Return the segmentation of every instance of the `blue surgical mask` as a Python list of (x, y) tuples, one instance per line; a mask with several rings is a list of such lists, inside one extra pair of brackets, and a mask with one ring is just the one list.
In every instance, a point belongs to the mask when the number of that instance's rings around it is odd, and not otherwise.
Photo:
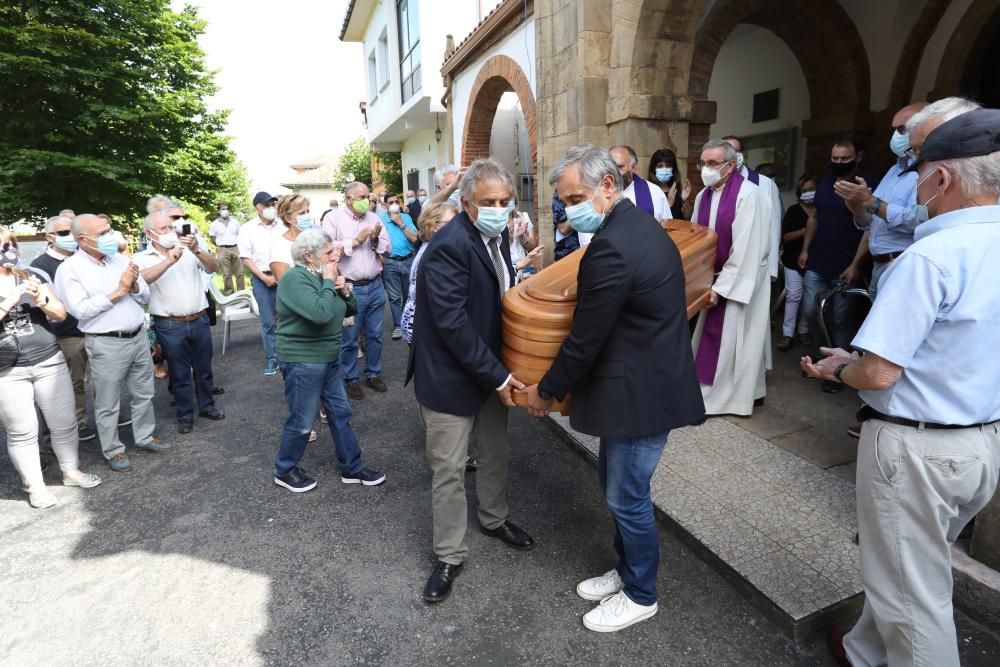
[(312, 216), (307, 214), (297, 216), (296, 221), (297, 226), (300, 231), (304, 231), (315, 227), (315, 222)]
[(656, 178), (660, 183), (664, 183), (670, 180), (673, 176), (673, 169), (668, 167), (662, 168), (655, 168), (655, 174)]
[(78, 241), (71, 235), (60, 236), (56, 235), (55, 246), (60, 249), (70, 252), (75, 252), (78, 248)]
[[(600, 227), (604, 221), (606, 213), (597, 213), (591, 198), (578, 204), (566, 207), (565, 211), (569, 224), (575, 231), (585, 233), (595, 233)], [(598, 191), (595, 187), (594, 194)]]
[(409, 197), (404, 200), (407, 205), (411, 205), (416, 202), (416, 198), (412, 197)]
[[(915, 205), (914, 210), (917, 222), (918, 225), (927, 222), (930, 218), (929, 211), (927, 205), (937, 197), (939, 193), (937, 193), (922, 204), (919, 203)], [(935, 173), (933, 171), (917, 183), (917, 188)]]
[(457, 189), (449, 196), (448, 200), (457, 205), (459, 204), (460, 193), (458, 189)]
[(498, 236), (506, 229), (508, 220), (513, 209), (513, 203), (503, 207), (478, 207), (478, 214), (474, 226), (482, 233), (491, 238)]
[(427, 201), (427, 197), (426, 195), (422, 195), (418, 197), (419, 202), (422, 204), (423, 204)]
[(901, 158), (907, 155), (907, 152), (910, 147), (910, 141), (907, 133), (901, 133), (897, 130), (894, 130), (889, 145), (891, 150), (897, 157)]
[(118, 240), (115, 234), (110, 231), (96, 238), (97, 248), (99, 252), (106, 256), (112, 256), (118, 253)]

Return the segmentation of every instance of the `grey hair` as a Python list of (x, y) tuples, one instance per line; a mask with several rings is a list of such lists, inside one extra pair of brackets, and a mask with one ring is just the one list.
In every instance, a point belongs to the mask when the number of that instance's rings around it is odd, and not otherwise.
[(474, 196), (476, 185), (485, 181), (498, 182), (506, 187), (511, 200), (516, 198), (513, 179), (510, 173), (503, 164), (492, 158), (482, 158), (474, 161), (467, 169), (460, 183), (460, 194), (463, 200), (470, 203), (474, 202)]
[(147, 200), (146, 209), (150, 214), (170, 208), (181, 208), (176, 202), (166, 195), (161, 194), (157, 194)]
[(702, 148), (702, 153), (703, 151), (715, 148), (722, 148), (724, 151), (725, 161), (736, 161), (738, 152), (727, 140), (718, 139), (720, 140), (711, 140), (705, 143)]
[(442, 186), (444, 177), (451, 174), (457, 173), (460, 171), (458, 167), (450, 163), (442, 166), (437, 169), (434, 177), (435, 185), (439, 188)]
[(54, 227), (56, 223), (62, 220), (70, 221), (72, 225), (71, 219), (66, 216), (62, 215), (58, 215), (48, 218), (46, 221), (44, 229), (46, 233), (52, 233)]
[(947, 97), (930, 104), (914, 114), (906, 123), (906, 133), (912, 133), (917, 127), (930, 120), (937, 120), (940, 124), (960, 115), (981, 107), (980, 103), (961, 97)]
[(304, 266), (306, 262), (304, 255), (310, 253), (316, 256), (328, 245), (332, 243), (332, 240), (328, 233), (318, 228), (312, 228), (300, 233), (293, 242), (290, 250), (293, 261), (298, 266)]
[(625, 187), (623, 178), (609, 151), (589, 144), (584, 144), (571, 147), (550, 173), (549, 184), (554, 185), (563, 178), (567, 169), (572, 166), (577, 166), (579, 171), (581, 184), (587, 188), (596, 189), (606, 176), (611, 176), (613, 180), (613, 186), (616, 193), (623, 191)]
[(928, 162), (932, 169), (941, 166), (948, 170), (959, 183), (962, 193), (970, 199), (985, 195), (1000, 196), (1000, 151), (985, 155)]
[(352, 193), (360, 186), (368, 188), (365, 184), (359, 181), (353, 181), (344, 187), (344, 192), (345, 196), (349, 196), (354, 198)]

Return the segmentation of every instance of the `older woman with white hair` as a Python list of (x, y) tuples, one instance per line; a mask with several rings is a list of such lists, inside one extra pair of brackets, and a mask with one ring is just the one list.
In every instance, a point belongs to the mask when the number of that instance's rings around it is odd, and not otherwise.
[(8, 454), (20, 476), (31, 506), (44, 509), (57, 503), (56, 498), (45, 485), (39, 460), (37, 404), (50, 428), (52, 446), (60, 465), (64, 485), (90, 488), (102, 483), (97, 475), (83, 473), (79, 470), (77, 421), (75, 415), (73, 387), (64, 357), (49, 323), (66, 319), (66, 309), (49, 285), (18, 266), (18, 248), (16, 240), (7, 229), (0, 227), (0, 368), (0, 423), (6, 429)]
[(345, 392), (340, 365), (340, 347), (343, 318), (357, 312), (357, 301), (343, 277), (338, 275), (335, 246), (329, 235), (318, 228), (299, 233), (292, 244), (290, 253), (295, 266), (285, 273), (278, 285), (276, 300), (278, 319), (276, 350), (283, 377), (289, 412), (282, 431), (280, 446), (275, 463), (274, 483), (297, 493), (314, 489), (317, 483), (299, 467), (320, 403), (325, 407), (341, 470), (342, 483), (370, 486), (381, 484), (385, 478), (383, 474), (365, 467), (358, 442), (350, 423), (352, 412)]

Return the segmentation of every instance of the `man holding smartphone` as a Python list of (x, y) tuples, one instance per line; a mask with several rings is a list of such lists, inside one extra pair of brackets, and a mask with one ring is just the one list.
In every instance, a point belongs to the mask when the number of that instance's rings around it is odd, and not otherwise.
[(143, 278), (150, 286), (149, 312), (153, 317), (153, 326), (168, 363), (171, 392), (176, 404), (178, 434), (187, 434), (193, 430), (194, 399), (197, 398), (198, 416), (215, 421), (223, 419), (224, 415), (215, 406), (212, 390), (213, 385), (212, 358), (213, 348), (207, 312), (208, 305), (203, 285), (204, 276), (217, 270), (217, 260), (198, 240), (182, 209), (175, 204), (148, 215), (145, 222), (146, 235), (150, 240), (150, 246), (134, 258)]

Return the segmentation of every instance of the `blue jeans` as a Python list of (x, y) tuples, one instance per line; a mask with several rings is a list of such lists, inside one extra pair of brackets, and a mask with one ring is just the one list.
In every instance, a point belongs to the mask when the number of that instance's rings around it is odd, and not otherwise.
[(624, 583), (624, 592), (635, 603), (647, 606), (657, 602), (656, 581), (659, 558), (658, 534), (650, 488), (650, 481), (659, 461), (667, 440), (668, 432), (654, 435), (636, 438), (601, 439), (598, 463), (599, 481), (615, 523), (614, 547), (619, 559), (616, 568)]
[(412, 256), (404, 260), (387, 259), (383, 267), (382, 278), (386, 293), (389, 300), (392, 319), (394, 328), (400, 328), (403, 307), (409, 290), (409, 276), (413, 261)]
[(276, 346), (276, 287), (267, 287), (257, 276), (251, 276), (252, 291), (257, 302), (261, 321), (261, 329), (266, 361), (277, 363)]
[(176, 403), (177, 420), (190, 420), (194, 418), (193, 399), (196, 394), (199, 411), (209, 411), (215, 407), (211, 391), (213, 384), (212, 362), (213, 346), (207, 315), (203, 314), (191, 322), (183, 322), (155, 316), (152, 321), (168, 367), (171, 393)]
[(282, 430), (279, 451), (275, 461), (275, 475), (281, 477), (290, 473), (302, 459), (321, 403), (325, 409), (342, 475), (355, 475), (363, 469), (360, 446), (351, 425), (352, 413), (340, 375), (340, 363), (335, 361), (326, 363), (282, 362), (280, 366), (284, 380), (284, 391), (290, 412)]
[[(819, 316), (816, 298), (819, 293), (837, 287), (838, 279), (828, 279), (808, 269), (803, 276), (803, 290), (802, 305), (804, 314), (807, 319), (812, 335), (818, 346), (827, 346), (828, 342), (823, 335), (819, 322)], [(851, 342), (851, 305), (847, 298), (841, 297), (835, 297), (833, 303), (833, 328), (830, 332), (833, 346), (848, 350)]]
[(363, 329), (365, 336), (365, 359), (366, 364), (365, 377), (371, 379), (379, 376), (382, 372), (381, 359), (385, 294), (381, 280), (377, 280), (362, 286), (354, 285), (353, 290), (358, 307), (354, 325), (344, 327), (342, 332), (341, 361), (345, 383), (349, 383), (359, 381), (359, 367), (357, 353), (358, 348), (359, 332)]

